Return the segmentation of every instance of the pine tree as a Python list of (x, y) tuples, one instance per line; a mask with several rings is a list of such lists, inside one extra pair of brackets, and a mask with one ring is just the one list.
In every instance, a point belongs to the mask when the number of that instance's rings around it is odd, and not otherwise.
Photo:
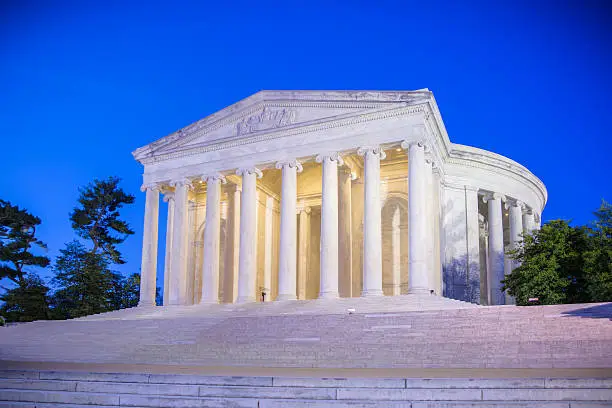
[(36, 248), (41, 249), (46, 249), (46, 245), (36, 237), (36, 232), (37, 226), (41, 224), (40, 218), (36, 217), (25, 210), (13, 205), (9, 202), (0, 199), (0, 279), (5, 278), (9, 279), (18, 285), (26, 284), (26, 275), (28, 267), (47, 267), (50, 261), (46, 256), (36, 255), (31, 251)]
[(16, 288), (7, 289), (0, 299), (4, 303), (0, 309), (0, 314), (5, 317), (10, 322), (26, 322), (38, 320), (47, 320), (52, 318), (52, 313), (49, 306), (49, 302), (48, 293), (49, 289), (38, 275), (28, 274)]
[(132, 204), (136, 198), (132, 195), (125, 193), (118, 185), (121, 179), (114, 177), (110, 177), (105, 180), (95, 180), (80, 191), (79, 206), (74, 208), (70, 216), (72, 227), (80, 237), (92, 242), (91, 254), (103, 253), (112, 263), (121, 264), (125, 263), (116, 246), (124, 241), (128, 236), (134, 234), (125, 220), (120, 219), (119, 209), (127, 204)]
[(79, 204), (70, 215), (71, 224), (77, 235), (90, 244), (86, 246), (77, 241), (68, 243), (57, 259), (54, 268), (56, 274), (54, 281), (59, 287), (55, 294), (54, 303), (59, 313), (66, 318), (71, 318), (114, 310), (122, 307), (123, 302), (125, 279), (118, 273), (111, 271), (111, 265), (125, 263), (117, 247), (133, 232), (126, 221), (120, 219), (120, 210), (123, 206), (134, 202), (134, 196), (126, 193), (118, 186), (120, 179), (113, 177), (103, 180), (95, 180), (80, 191)]

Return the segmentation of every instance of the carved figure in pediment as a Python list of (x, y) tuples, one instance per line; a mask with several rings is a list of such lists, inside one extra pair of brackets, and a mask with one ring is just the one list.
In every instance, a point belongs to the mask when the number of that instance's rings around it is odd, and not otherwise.
[(272, 110), (265, 106), (260, 113), (244, 119), (237, 123), (236, 127), (237, 131), (237, 135), (241, 135), (263, 130), (287, 126), (294, 123), (296, 118), (296, 114), (295, 111), (289, 110), (284, 108), (279, 110)]

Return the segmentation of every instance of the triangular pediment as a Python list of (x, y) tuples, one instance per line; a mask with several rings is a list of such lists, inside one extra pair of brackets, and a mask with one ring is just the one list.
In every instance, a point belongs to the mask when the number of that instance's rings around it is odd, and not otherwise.
[(179, 152), (256, 136), (260, 134), (313, 125), (326, 122), (344, 119), (353, 116), (422, 103), (428, 99), (430, 94), (428, 90), (403, 92), (345, 91), (262, 91), (152, 143), (136, 150), (133, 154), (137, 160)]

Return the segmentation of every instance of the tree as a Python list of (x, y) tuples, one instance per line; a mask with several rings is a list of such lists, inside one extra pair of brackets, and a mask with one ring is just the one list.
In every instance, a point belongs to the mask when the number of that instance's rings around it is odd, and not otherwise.
[(49, 289), (39, 276), (31, 274), (23, 278), (22, 282), (16, 288), (8, 289), (0, 298), (4, 303), (0, 309), (0, 313), (10, 322), (27, 322), (37, 320), (47, 320), (52, 318), (52, 312), (49, 306), (49, 302), (48, 293)]
[(46, 256), (36, 255), (31, 251), (35, 248), (46, 249), (46, 245), (35, 236), (37, 226), (41, 224), (40, 218), (36, 217), (25, 210), (13, 205), (9, 202), (0, 199), (0, 279), (4, 278), (8, 278), (16, 284), (21, 286), (26, 284), (26, 275), (28, 267), (47, 267), (50, 261)]
[(592, 226), (587, 229), (589, 238), (588, 250), (584, 254), (584, 268), (585, 290), (589, 297), (590, 301), (597, 302), (612, 301), (612, 205), (604, 200), (602, 200), (601, 206), (594, 214), (596, 219)]
[(57, 259), (54, 267), (55, 273), (53, 281), (59, 288), (54, 295), (54, 305), (59, 315), (65, 318), (72, 318), (114, 310), (112, 300), (115, 287), (116, 275), (108, 268), (109, 262), (103, 255), (91, 252), (79, 242), (75, 240), (67, 244), (65, 249), (60, 250), (61, 254)]
[(120, 309), (138, 306), (140, 289), (140, 275), (136, 273), (126, 278), (118, 275), (115, 284), (113, 304), (115, 309)]
[(54, 303), (60, 314), (66, 318), (71, 318), (118, 309), (128, 302), (125, 298), (124, 277), (110, 269), (111, 264), (125, 264), (117, 247), (133, 232), (127, 222), (121, 219), (119, 210), (125, 205), (134, 203), (134, 196), (126, 193), (119, 187), (120, 178), (110, 177), (105, 180), (95, 180), (80, 190), (79, 204), (70, 215), (72, 226), (78, 236), (89, 242), (92, 246), (88, 247), (77, 241), (69, 242), (56, 261), (54, 268), (56, 274), (54, 281), (58, 286), (55, 296)]
[(588, 238), (585, 228), (570, 226), (566, 220), (553, 220), (542, 226), (540, 230), (524, 235), (523, 240), (515, 250), (509, 252), (509, 256), (521, 262), (520, 266), (516, 268), (502, 281), (503, 285), (502, 290), (507, 290), (510, 295), (515, 297), (517, 305), (529, 305), (528, 298), (538, 297), (540, 304), (576, 303), (588, 301), (588, 296), (584, 289), (583, 254), (587, 248)]
[(116, 246), (124, 241), (128, 236), (134, 234), (125, 220), (120, 219), (119, 209), (126, 204), (132, 204), (136, 198), (132, 195), (126, 193), (118, 186), (120, 179), (116, 177), (110, 177), (105, 180), (95, 180), (80, 191), (79, 204), (70, 215), (72, 227), (80, 237), (92, 242), (91, 254), (102, 253), (110, 259), (112, 263), (125, 264)]

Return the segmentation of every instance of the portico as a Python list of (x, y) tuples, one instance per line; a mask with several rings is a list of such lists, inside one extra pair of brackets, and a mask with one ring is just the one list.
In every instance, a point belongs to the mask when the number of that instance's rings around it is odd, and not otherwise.
[(141, 305), (153, 305), (158, 266), (160, 191), (167, 206), (164, 277), (164, 305), (239, 303), (263, 301), (287, 301), (306, 299), (431, 293), (475, 303), (504, 304), (511, 301), (500, 290), (500, 281), (512, 268), (504, 258), (504, 248), (515, 246), (522, 233), (535, 229), (547, 198), (542, 182), (521, 165), (496, 154), (450, 142), (432, 93), (426, 90), (403, 92), (310, 91), (263, 91), (134, 152), (134, 157), (145, 166), (143, 190), (146, 194), (142, 268)]

